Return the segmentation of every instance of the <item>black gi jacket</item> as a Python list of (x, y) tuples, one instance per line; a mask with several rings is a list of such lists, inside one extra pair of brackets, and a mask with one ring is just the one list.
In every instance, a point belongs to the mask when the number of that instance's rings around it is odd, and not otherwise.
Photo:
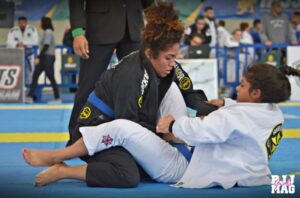
[(155, 131), (157, 120), (157, 112), (162, 99), (173, 81), (175, 76), (175, 70), (172, 70), (170, 74), (163, 78), (157, 76), (150, 63), (146, 58), (143, 51), (141, 49), (140, 51), (136, 51), (125, 57), (113, 68), (104, 72), (96, 83), (94, 92), (96, 96), (112, 109), (114, 116), (112, 117), (107, 115), (88, 100), (88, 101), (83, 108), (78, 119), (78, 125), (71, 138), (71, 142), (75, 142), (80, 136), (78, 129), (81, 126), (91, 126), (100, 124), (117, 118), (127, 119), (138, 123), (152, 131)]
[(78, 129), (81, 126), (91, 126), (96, 125), (116, 119), (127, 119), (138, 123), (152, 131), (155, 131), (157, 120), (157, 114), (159, 106), (163, 98), (173, 81), (175, 81), (183, 94), (187, 106), (196, 109), (199, 113), (196, 115), (205, 115), (216, 109), (216, 108), (202, 102), (208, 100), (202, 90), (193, 90), (193, 85), (191, 80), (185, 71), (181, 67), (178, 62), (170, 74), (163, 78), (159, 78), (156, 74), (147, 58), (145, 57), (144, 53), (141, 49), (140, 51), (136, 51), (125, 57), (112, 69), (108, 70), (101, 75), (100, 79), (96, 83), (94, 92), (97, 97), (110, 107), (114, 114), (114, 116), (110, 116), (103, 111), (92, 104), (89, 100), (83, 108), (79, 117), (78, 120), (79, 125), (71, 137), (71, 142), (76, 141), (80, 136)]
[(149, 61), (145, 57), (143, 51), (136, 51), (126, 57), (113, 69), (109, 70), (104, 73), (96, 84), (95, 93), (100, 98), (113, 109), (115, 115), (115, 119), (121, 118), (131, 120), (140, 124), (150, 130), (155, 131), (155, 128), (157, 120), (157, 112), (161, 101), (171, 84), (174, 78), (174, 70), (167, 76), (163, 78), (158, 78)]

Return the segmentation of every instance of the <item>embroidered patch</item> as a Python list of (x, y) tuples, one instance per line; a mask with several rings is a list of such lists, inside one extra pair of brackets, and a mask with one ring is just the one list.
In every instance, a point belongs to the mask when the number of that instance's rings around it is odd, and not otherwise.
[(281, 123), (277, 125), (273, 128), (273, 129), (268, 139), (267, 140), (265, 145), (267, 150), (268, 158), (269, 159), (270, 159), (272, 155), (275, 151), (276, 150), (283, 135), (282, 132), (282, 125)]
[(191, 85), (191, 82), (189, 78), (187, 77), (183, 77), (179, 82), (179, 86), (182, 90), (186, 90), (190, 89)]
[(90, 107), (85, 107), (82, 111), (80, 115), (80, 119), (85, 119), (89, 118), (90, 114), (91, 114), (91, 110)]
[(140, 96), (138, 100), (138, 107), (141, 108), (142, 106), (143, 96)]
[(114, 139), (109, 136), (111, 135), (105, 135), (107, 136), (104, 135), (102, 139), (102, 143), (103, 143), (107, 146), (111, 144), (112, 144), (113, 140)]
[(145, 68), (144, 72), (143, 81), (142, 79), (141, 86), (141, 95), (138, 99), (137, 104), (138, 102), (138, 107), (141, 108), (142, 108), (143, 96), (145, 92), (147, 87), (148, 87), (149, 81), (149, 76)]

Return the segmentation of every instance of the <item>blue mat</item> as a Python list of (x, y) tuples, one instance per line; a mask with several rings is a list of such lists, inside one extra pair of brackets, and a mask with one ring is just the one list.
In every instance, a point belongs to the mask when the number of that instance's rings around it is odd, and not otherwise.
[[(73, 180), (65, 180), (43, 187), (34, 187), (33, 183), (35, 175), (45, 168), (35, 168), (31, 167), (24, 162), (21, 155), (21, 149), (25, 147), (44, 149), (49, 149), (63, 147), (65, 143), (2, 143), (0, 146), (0, 198), (13, 197), (69, 197), (142, 197), (201, 197), (273, 197), (270, 186), (253, 187), (249, 188), (238, 187), (228, 190), (224, 190), (220, 188), (202, 189), (178, 189), (170, 187), (166, 184), (161, 184), (153, 182), (142, 182), (137, 188), (129, 189), (95, 188), (88, 188), (84, 182)], [(300, 148), (300, 139), (283, 139), (277, 151), (270, 162), (270, 166), (273, 174), (290, 174), (300, 170), (300, 152), (298, 152)], [(300, 190), (300, 179), (298, 175), (295, 182), (296, 190), (295, 197), (300, 194), (297, 190)], [(72, 166), (84, 163), (78, 159), (66, 162)]]
[[(170, 197), (174, 198), (179, 197), (245, 197), (300, 197), (300, 178), (297, 174), (295, 183), (296, 189), (296, 193), (292, 195), (275, 195), (271, 194), (271, 186), (251, 187), (252, 188), (238, 187), (226, 190), (220, 188), (202, 189), (178, 189), (170, 187), (168, 184), (163, 184), (152, 182), (142, 182), (137, 188), (125, 189), (101, 188), (88, 188), (84, 182), (73, 180), (65, 180), (43, 187), (34, 187), (33, 183), (36, 174), (45, 168), (32, 168), (23, 161), (21, 153), (21, 149), (25, 147), (28, 148), (51, 149), (64, 147), (65, 142), (58, 142), (36, 143), (24, 142), (22, 143), (0, 143), (0, 198), (13, 197), (97, 197)], [(48, 109), (1, 109), (0, 105), (0, 133), (28, 132), (39, 132), (43, 131), (50, 132), (66, 132), (68, 120), (70, 115), (71, 108), (59, 109), (60, 108)], [(284, 174), (291, 174), (300, 171), (300, 138), (287, 138), (282, 140), (277, 150), (270, 161), (270, 167), (273, 174), (283, 175)], [(283, 111), (288, 118), (285, 127), (298, 129), (300, 128), (299, 115), (300, 114), (299, 107), (283, 107)], [(80, 159), (66, 161), (70, 165), (77, 165), (83, 163)]]

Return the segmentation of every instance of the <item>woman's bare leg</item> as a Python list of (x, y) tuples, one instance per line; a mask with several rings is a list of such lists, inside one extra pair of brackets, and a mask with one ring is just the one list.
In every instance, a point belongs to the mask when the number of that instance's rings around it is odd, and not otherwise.
[(81, 137), (80, 139), (73, 144), (71, 146), (60, 149), (52, 150), (43, 150), (27, 149), (23, 149), (22, 151), (24, 160), (30, 165), (33, 166), (49, 166), (63, 162), (65, 160), (71, 159), (77, 157), (84, 156), (88, 154), (86, 147)]
[(86, 179), (86, 173), (87, 165), (76, 166), (72, 167), (67, 165), (63, 163), (59, 163), (52, 166), (42, 171), (36, 175), (35, 181), (35, 185), (38, 186), (44, 186), (62, 179), (76, 179), (85, 181)]

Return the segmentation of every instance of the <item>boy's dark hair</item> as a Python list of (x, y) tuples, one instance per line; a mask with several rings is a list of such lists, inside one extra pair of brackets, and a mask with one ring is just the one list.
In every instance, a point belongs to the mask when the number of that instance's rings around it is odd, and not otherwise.
[(258, 23), (261, 23), (261, 20), (259, 19), (255, 19), (253, 22), (253, 26), (255, 27)]
[(27, 18), (24, 16), (20, 16), (19, 18), (18, 16), (18, 21), (22, 20), (27, 21)]
[(255, 89), (260, 89), (262, 94), (260, 102), (265, 103), (276, 103), (283, 102), (289, 99), (291, 92), (291, 88), (290, 83), (286, 75), (291, 75), (300, 76), (299, 70), (293, 68), (288, 66), (283, 66), (279, 69), (274, 66), (267, 64), (259, 63), (249, 67), (244, 76), (250, 84), (250, 88), (249, 92)]
[(205, 12), (209, 10), (213, 10), (213, 7), (209, 6), (207, 6), (207, 8), (206, 6), (204, 10)]
[(220, 20), (218, 23), (219, 26), (225, 27), (226, 24), (224, 20)]
[(52, 23), (51, 18), (47, 17), (42, 17), (41, 20), (41, 26), (43, 30), (49, 29), (54, 30), (53, 24)]

